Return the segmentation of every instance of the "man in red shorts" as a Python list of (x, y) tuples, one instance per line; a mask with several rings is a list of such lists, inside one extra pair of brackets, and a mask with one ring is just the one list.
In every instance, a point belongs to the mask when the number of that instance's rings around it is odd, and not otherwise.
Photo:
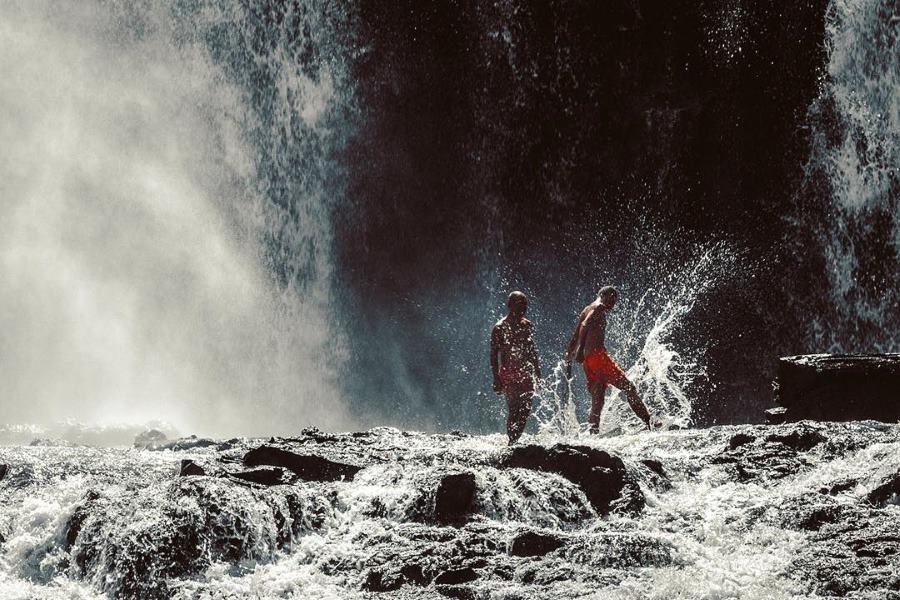
[(597, 300), (585, 307), (580, 314), (577, 326), (569, 343), (564, 357), (567, 367), (567, 375), (571, 377), (571, 362), (572, 358), (583, 365), (588, 387), (592, 397), (592, 405), (588, 420), (591, 433), (597, 433), (605, 396), (606, 388), (610, 384), (625, 392), (628, 403), (637, 415), (650, 429), (651, 425), (650, 414), (640, 398), (634, 385), (626, 376), (624, 372), (608, 353), (605, 348), (605, 337), (607, 314), (614, 306), (618, 295), (614, 287), (606, 286), (601, 289)]
[(490, 361), (493, 377), (493, 388), (495, 392), (502, 393), (506, 396), (508, 407), (507, 432), (510, 445), (514, 444), (522, 434), (531, 411), (535, 382), (541, 375), (537, 351), (533, 338), (533, 324), (524, 317), (527, 307), (527, 297), (521, 292), (516, 291), (511, 293), (508, 299), (508, 315), (496, 323), (491, 332), (490, 343)]

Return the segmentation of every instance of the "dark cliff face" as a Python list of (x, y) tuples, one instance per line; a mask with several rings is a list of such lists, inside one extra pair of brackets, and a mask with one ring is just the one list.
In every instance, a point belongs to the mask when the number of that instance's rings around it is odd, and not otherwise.
[[(348, 310), (352, 369), (359, 375), (348, 391), (361, 398), (398, 396), (395, 410), (407, 405), (397, 381), (415, 381), (418, 401), (442, 422), (471, 425), (481, 417), (447, 405), (446, 398), (462, 398), (486, 387), (486, 360), (466, 362), (473, 353), (484, 354), (484, 332), (512, 285), (531, 291), (546, 356), (559, 349), (574, 313), (608, 275), (628, 280), (631, 261), (659, 260), (662, 267), (673, 257), (635, 253), (642, 229), (670, 239), (668, 254), (710, 239), (726, 239), (744, 250), (754, 276), (721, 287), (678, 335), (710, 338), (709, 373), (719, 392), (696, 416), (702, 422), (746, 417), (750, 410), (738, 398), (766, 399), (774, 354), (799, 347), (798, 317), (772, 310), (790, 295), (792, 263), (778, 253), (807, 149), (802, 126), (824, 63), (824, 0), (791, 3), (571, 1), (542, 3), (410, 2), (359, 4), (360, 51), (354, 65), (361, 127), (347, 149), (349, 194), (336, 219), (339, 288)], [(480, 370), (460, 373), (459, 364), (470, 364)]]

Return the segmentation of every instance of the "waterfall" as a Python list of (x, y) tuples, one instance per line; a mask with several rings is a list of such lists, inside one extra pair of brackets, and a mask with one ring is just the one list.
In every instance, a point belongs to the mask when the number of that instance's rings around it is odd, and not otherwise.
[(828, 60), (820, 92), (811, 109), (811, 156), (806, 168), (803, 197), (809, 199), (799, 217), (802, 227), (812, 227), (813, 243), (820, 254), (824, 283), (815, 293), (822, 295), (811, 325), (812, 344), (821, 351), (896, 351), (900, 346), (900, 291), (897, 281), (900, 266), (900, 88), (900, 8), (893, 1), (832, 0), (827, 12), (826, 41)]
[(253, 2), (226, 1), (116, 2), (5, 2), (0, 8), (0, 143), (4, 147), (0, 183), (0, 381), (4, 381), (0, 423), (78, 420), (96, 423), (163, 418), (182, 430), (209, 432), (287, 431), (306, 424), (336, 427), (349, 423), (336, 390), (334, 366), (341, 362), (342, 341), (331, 314), (331, 211), (342, 195), (341, 174), (333, 158), (350, 132), (353, 92), (343, 60), (347, 13), (328, 2), (296, 2), (268, 9)]

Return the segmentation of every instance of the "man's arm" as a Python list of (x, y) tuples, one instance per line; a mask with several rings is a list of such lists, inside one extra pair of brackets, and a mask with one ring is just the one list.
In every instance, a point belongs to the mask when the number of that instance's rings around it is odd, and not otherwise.
[(491, 332), (490, 341), (490, 362), (493, 378), (493, 390), (498, 393), (502, 391), (502, 383), (500, 379), (499, 368), (500, 336), (499, 327), (495, 325)]
[(584, 361), (584, 347), (588, 328), (594, 325), (594, 318), (597, 312), (596, 309), (592, 309), (584, 318), (579, 328), (575, 353), (575, 360), (580, 363)]
[(533, 325), (529, 325), (529, 333), (527, 341), (527, 358), (532, 366), (534, 375), (537, 379), (541, 379), (541, 370), (539, 362), (539, 358), (535, 342), (534, 343)]
[(564, 356), (565, 363), (570, 363), (575, 354), (584, 316), (584, 310), (579, 315), (577, 322), (572, 335), (569, 341)]

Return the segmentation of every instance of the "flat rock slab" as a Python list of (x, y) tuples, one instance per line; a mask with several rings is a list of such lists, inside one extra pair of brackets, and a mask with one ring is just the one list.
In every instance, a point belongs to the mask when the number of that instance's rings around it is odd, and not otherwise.
[(873, 420), (892, 422), (900, 421), (900, 354), (815, 354), (780, 358), (778, 363), (775, 390), (775, 401), (787, 410), (782, 417), (791, 422), (806, 419), (829, 421)]
[(309, 481), (331, 481), (352, 480), (361, 467), (353, 465), (335, 462), (315, 455), (301, 455), (273, 446), (263, 445), (246, 453), (243, 460), (247, 466), (273, 466), (280, 467), (290, 470), (302, 479)]

